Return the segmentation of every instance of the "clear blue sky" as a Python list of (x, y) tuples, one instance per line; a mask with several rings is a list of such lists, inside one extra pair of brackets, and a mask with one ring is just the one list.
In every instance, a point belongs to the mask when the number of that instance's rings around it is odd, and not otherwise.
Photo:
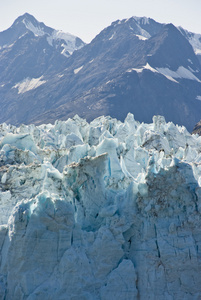
[(70, 1), (66, 0), (2, 0), (0, 6), (0, 31), (7, 29), (17, 17), (27, 12), (35, 16), (36, 20), (44, 22), (48, 26), (57, 29), (65, 31), (80, 37), (86, 42), (90, 42), (100, 31), (117, 19), (121, 19), (128, 18), (132, 16), (143, 16), (150, 17), (161, 23), (172, 23), (177, 26), (181, 26), (190, 31), (201, 33), (201, 0), (116, 0), (74, 0)]

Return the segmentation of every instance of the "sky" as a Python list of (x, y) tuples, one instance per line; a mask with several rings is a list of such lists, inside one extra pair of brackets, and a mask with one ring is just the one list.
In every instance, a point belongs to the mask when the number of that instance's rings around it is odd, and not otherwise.
[(181, 26), (190, 31), (201, 34), (201, 19), (200, 15), (201, 11), (201, 0), (116, 0), (33, 0), (0, 0), (0, 32), (10, 27), (17, 17), (27, 12), (33, 15), (38, 21), (43, 22), (48, 26), (58, 30), (68, 32), (81, 38), (84, 42), (88, 43), (102, 30), (114, 21), (132, 17), (133, 16), (143, 17), (144, 16), (152, 18), (161, 23), (172, 23), (176, 26)]

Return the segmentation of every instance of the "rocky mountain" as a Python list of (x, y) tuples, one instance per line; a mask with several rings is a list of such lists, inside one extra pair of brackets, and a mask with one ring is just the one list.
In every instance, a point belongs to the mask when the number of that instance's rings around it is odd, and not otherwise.
[(0, 256), (0, 299), (9, 300), (77, 299), (106, 300), (156, 299), (160, 300), (177, 299), (191, 300), (200, 298), (201, 284), (200, 272), (201, 268), (201, 152), (201, 137), (188, 133), (186, 129), (166, 122), (163, 117), (155, 116), (151, 124), (138, 123), (130, 113), (123, 123), (110, 117), (100, 117), (89, 124), (77, 116), (66, 121), (58, 121), (53, 125), (49, 124), (37, 126), (31, 125), (18, 127), (2, 124), (0, 128)]
[(180, 31), (186, 38), (192, 46), (194, 50), (194, 51), (198, 58), (201, 63), (201, 34), (197, 34), (192, 32), (190, 32), (186, 30), (181, 27), (178, 28)]
[[(8, 116), (14, 117), (12, 123), (20, 122), (20, 114), (24, 115), (23, 106), (19, 104), (22, 95), (28, 91), (32, 91), (45, 83), (44, 74), (48, 73), (50, 76), (61, 71), (67, 57), (71, 55), (74, 51), (84, 46), (84, 42), (80, 39), (70, 34), (50, 28), (39, 22), (32, 16), (27, 13), (17, 19), (10, 28), (0, 33), (0, 88), (1, 110), (1, 114), (0, 118), (2, 122), (7, 120)], [(33, 97), (28, 97), (27, 103), (31, 109), (33, 101)]]
[(18, 18), (8, 30), (0, 33), (0, 62), (1, 70), (0, 75), (1, 87), (5, 87), (5, 85), (24, 81), (28, 78), (39, 78), (46, 72), (52, 73), (61, 70), (61, 65), (65, 62), (66, 58), (71, 55), (74, 51), (84, 46), (84, 43), (77, 37), (58, 31), (46, 26), (42, 23), (40, 23), (32, 16), (26, 13), (26, 14)]
[(193, 129), (193, 132), (191, 133), (195, 134), (199, 134), (201, 137), (201, 119), (195, 126)]
[[(64, 41), (52, 38), (57, 35), (53, 30), (46, 29), (45, 25), (37, 22), (34, 18), (27, 14), (15, 21), (12, 27), (2, 34), (4, 41), (8, 31), (10, 36), (14, 36), (19, 32), (19, 37), (16, 42), (0, 52), (1, 80), (0, 90), (1, 104), (0, 122), (7, 122), (12, 124), (29, 123), (39, 124), (53, 122), (57, 119), (63, 120), (78, 114), (89, 121), (101, 115), (109, 115), (123, 120), (129, 111), (134, 113), (136, 120), (150, 122), (154, 114), (164, 115), (167, 121), (173, 121), (178, 124), (187, 126), (188, 130), (192, 130), (194, 125), (199, 121), (201, 108), (201, 66), (199, 61), (200, 37), (181, 28), (178, 29), (171, 24), (160, 24), (151, 19), (134, 17), (129, 19), (115, 22), (98, 34), (90, 44), (84, 46), (80, 40), (76, 39), (77, 43), (75, 49), (82, 48), (67, 56), (73, 51), (63, 47)], [(28, 34), (22, 35), (20, 27), (24, 27)], [(20, 54), (23, 48), (25, 52), (22, 57)], [(28, 21), (24, 21), (24, 17), (28, 17)], [(38, 46), (32, 47), (32, 43)]]

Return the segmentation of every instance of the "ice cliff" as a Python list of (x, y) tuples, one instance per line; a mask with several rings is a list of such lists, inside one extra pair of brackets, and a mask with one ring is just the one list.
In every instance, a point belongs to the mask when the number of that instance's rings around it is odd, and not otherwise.
[(109, 117), (100, 117), (89, 124), (77, 116), (64, 122), (56, 121), (54, 125), (49, 124), (38, 126), (33, 125), (16, 127), (4, 124), (0, 125), (0, 295), (0, 299), (9, 300), (42, 300), (46, 299), (75, 300), (118, 300), (146, 299), (176, 300), (201, 299), (201, 141), (201, 137), (190, 135), (184, 127), (176, 126), (172, 123), (166, 123), (163, 117), (154, 115), (152, 124), (141, 124), (134, 119), (133, 115), (129, 114), (123, 123)]

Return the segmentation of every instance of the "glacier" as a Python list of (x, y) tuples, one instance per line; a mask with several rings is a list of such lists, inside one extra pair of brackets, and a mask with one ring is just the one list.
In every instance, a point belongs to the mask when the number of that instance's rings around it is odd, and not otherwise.
[(42, 299), (89, 300), (127, 300), (138, 299), (147, 300), (200, 299), (201, 291), (201, 137), (189, 133), (186, 128), (166, 122), (163, 116), (154, 116), (151, 124), (138, 123), (132, 114), (128, 114), (124, 122), (108, 117), (102, 116), (89, 123), (77, 116), (66, 121), (57, 121), (53, 124), (12, 126), (4, 123), (0, 125), (0, 286), (0, 299), (9, 300), (38, 300)]

